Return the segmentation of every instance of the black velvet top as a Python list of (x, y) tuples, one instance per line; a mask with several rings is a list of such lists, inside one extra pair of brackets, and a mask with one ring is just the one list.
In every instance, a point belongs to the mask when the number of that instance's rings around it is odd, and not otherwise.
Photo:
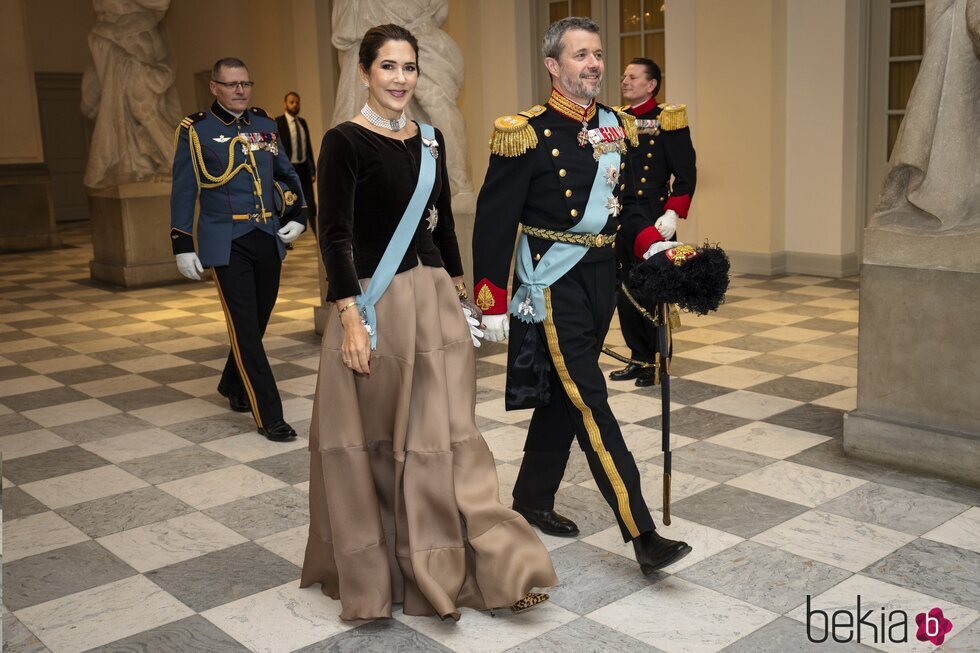
[[(345, 122), (326, 132), (323, 138), (317, 165), (317, 179), (319, 199), (318, 226), (319, 243), (329, 282), (328, 302), (362, 293), (358, 280), (373, 275), (415, 189), (420, 169), (421, 135), (417, 134), (405, 141), (383, 136), (352, 122)], [(463, 274), (451, 205), (451, 196), (443, 135), (436, 129), (439, 154), (436, 169), (436, 178), (423, 217), (398, 269), (399, 274), (419, 264), (445, 268), (451, 277)], [(438, 216), (434, 228), (430, 218), (433, 206)]]

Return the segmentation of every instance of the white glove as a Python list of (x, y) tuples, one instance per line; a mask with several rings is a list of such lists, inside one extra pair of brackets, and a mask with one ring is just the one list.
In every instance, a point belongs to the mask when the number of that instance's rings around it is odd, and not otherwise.
[(284, 243), (288, 244), (294, 241), (306, 230), (306, 226), (294, 221), (290, 221), (278, 230), (279, 237)]
[(655, 223), (656, 228), (660, 232), (664, 239), (670, 239), (676, 234), (677, 222), (679, 218), (678, 214), (672, 210), (666, 210), (663, 215), (659, 217)]
[(680, 243), (676, 241), (660, 241), (651, 245), (643, 255), (643, 259), (645, 260), (661, 252), (679, 245)]
[(509, 315), (505, 313), (497, 315), (483, 315), (483, 325), (485, 332), (485, 339), (491, 342), (501, 342), (505, 340), (509, 337)]
[(467, 322), (474, 347), (478, 349), (481, 345), (479, 339), (483, 337), (483, 333), (480, 327), (480, 322), (473, 316), (473, 312), (466, 306), (462, 306), (462, 311)]
[(197, 254), (193, 252), (183, 253), (175, 255), (178, 270), (183, 276), (189, 279), (198, 281), (202, 280), (203, 267)]

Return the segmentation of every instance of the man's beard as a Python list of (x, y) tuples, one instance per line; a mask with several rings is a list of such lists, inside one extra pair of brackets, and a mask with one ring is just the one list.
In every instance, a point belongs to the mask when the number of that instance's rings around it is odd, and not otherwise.
[(287, 108), (286, 111), (290, 116), (296, 117), (298, 116), (300, 112), (298, 108), (297, 109), (293, 109)]
[(567, 75), (564, 69), (561, 72), (561, 80), (563, 85), (568, 92), (574, 96), (590, 100), (599, 96), (601, 92), (602, 79), (601, 74), (594, 90), (590, 90), (586, 85), (585, 81), (578, 75), (574, 76)]

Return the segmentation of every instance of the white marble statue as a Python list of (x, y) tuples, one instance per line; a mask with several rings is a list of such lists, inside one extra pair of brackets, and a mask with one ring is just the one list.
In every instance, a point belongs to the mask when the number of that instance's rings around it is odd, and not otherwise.
[(470, 180), (466, 172), (467, 152), (464, 121), (456, 103), (464, 78), (462, 54), (458, 46), (448, 34), (440, 29), (448, 13), (448, 0), (334, 0), (332, 18), (333, 44), (340, 52), (340, 76), (332, 125), (351, 119), (366, 102), (366, 89), (358, 83), (357, 72), (359, 46), (364, 33), (372, 27), (383, 24), (397, 24), (411, 31), (418, 41), (420, 76), (413, 100), (406, 112), (410, 117), (428, 122), (441, 130), (445, 136), (454, 213), (475, 213), (475, 198)]
[(980, 88), (980, 0), (926, 0), (926, 45), (922, 63), (907, 106), (890, 161), (890, 167), (871, 226), (912, 233), (957, 234), (980, 231)]
[(84, 74), (82, 84), (82, 113), (95, 120), (84, 182), (89, 188), (104, 188), (132, 182), (159, 180), (169, 177), (174, 154), (174, 130), (182, 116), (175, 86), (175, 66), (159, 23), (169, 7), (170, 0), (93, 0), (97, 20), (88, 38), (94, 64)]

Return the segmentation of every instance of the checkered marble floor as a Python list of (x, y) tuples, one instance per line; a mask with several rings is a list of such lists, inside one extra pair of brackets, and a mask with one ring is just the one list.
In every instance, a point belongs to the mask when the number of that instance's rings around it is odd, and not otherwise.
[[(807, 643), (804, 606), (809, 594), (816, 609), (852, 609), (859, 594), (863, 609), (903, 609), (911, 616), (939, 605), (955, 626), (944, 650), (980, 652), (980, 490), (849, 459), (841, 451), (842, 414), (855, 405), (858, 279), (736, 277), (722, 310), (706, 317), (687, 316), (676, 335), (672, 405), (674, 459), (673, 524), (661, 532), (693, 544), (693, 554), (652, 578), (641, 577), (579, 452), (574, 454), (556, 504), (582, 527), (578, 539), (544, 538), (561, 578), (548, 605), (521, 615), (466, 612), (458, 625), (402, 615), (372, 623), (341, 623), (337, 603), (297, 584), (308, 523), (306, 440), (274, 445), (256, 434), (249, 416), (232, 413), (214, 389), (227, 352), (227, 333), (212, 284), (200, 283), (124, 292), (88, 280), (91, 244), (84, 231), (72, 231), (63, 250), (0, 256), (0, 444), (3, 455), (4, 651), (562, 651), (788, 651), (933, 649), (917, 641), (900, 645), (864, 644)], [(315, 248), (307, 237), (287, 259), (280, 298), (266, 340), (289, 422), (307, 436), (319, 345), (311, 327), (312, 307), (318, 302)], [(503, 411), (504, 349), (488, 344), (479, 350), (477, 419), (498, 461), (502, 500), (508, 497), (518, 470), (529, 413)], [(661, 506), (660, 391), (614, 382), (609, 397), (641, 469), (648, 504)], [(622, 345), (621, 333), (613, 329), (609, 343)]]

